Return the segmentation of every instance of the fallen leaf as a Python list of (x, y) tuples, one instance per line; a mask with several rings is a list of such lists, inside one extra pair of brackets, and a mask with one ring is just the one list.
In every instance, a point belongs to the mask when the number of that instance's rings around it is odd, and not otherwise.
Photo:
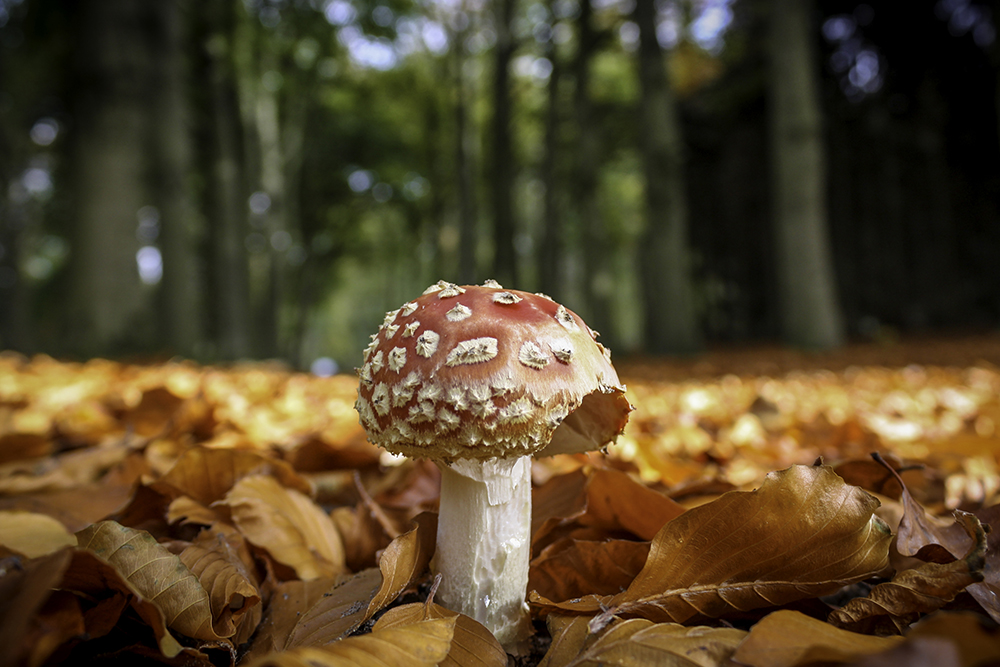
[(903, 641), (902, 637), (874, 637), (844, 630), (796, 611), (780, 610), (767, 615), (753, 626), (732, 657), (736, 662), (753, 667), (797, 667), (803, 665), (849, 662), (863, 656), (882, 652), (891, 649)]
[(104, 521), (77, 533), (80, 548), (90, 551), (109, 564), (144, 598), (154, 603), (162, 612), (167, 626), (181, 633), (197, 639), (212, 640), (221, 638), (213, 630), (211, 608), (208, 594), (195, 576), (180, 560), (155, 541), (149, 533), (129, 528), (111, 521)]
[(8, 548), (30, 558), (46, 555), (65, 547), (76, 545), (76, 538), (57, 520), (47, 515), (28, 512), (12, 511), (0, 511), (0, 545)]
[(1000, 636), (995, 628), (987, 629), (984, 625), (984, 619), (977, 614), (960, 611), (934, 612), (917, 622), (906, 635), (908, 641), (918, 638), (937, 638), (948, 641), (955, 646), (960, 656), (960, 665), (981, 665), (1000, 664)]
[(200, 532), (194, 542), (178, 555), (180, 560), (197, 578), (209, 596), (215, 633), (220, 637), (231, 637), (235, 635), (244, 615), (250, 612), (249, 623), (254, 630), (260, 619), (260, 592), (250, 571), (252, 560), (241, 535), (235, 530), (222, 523)]
[(33, 666), (43, 665), (63, 644), (75, 638), (83, 638), (86, 631), (84, 619), (77, 596), (66, 591), (53, 591), (42, 607), (32, 619), (31, 626), (21, 640), (22, 645), (28, 647), (27, 664)]
[(0, 643), (0, 667), (18, 664), (31, 649), (23, 641), (36, 614), (43, 606), (58, 586), (72, 558), (72, 549), (64, 549), (43, 557), (31, 560), (22, 566), (13, 567), (13, 562), (5, 560), (0, 571)]
[(443, 667), (506, 667), (508, 660), (505, 650), (487, 628), (470, 617), (452, 611), (432, 602), (428, 603), (413, 603), (390, 609), (383, 614), (373, 627), (373, 632), (388, 628), (411, 625), (418, 622), (434, 619), (447, 618), (456, 618), (454, 634), (448, 656), (439, 664)]
[(537, 667), (565, 667), (580, 654), (587, 639), (590, 634), (589, 625), (589, 618), (581, 616), (574, 616), (557, 613), (551, 613), (546, 618), (546, 623), (551, 639), (551, 644)]
[(589, 596), (557, 604), (534, 595), (531, 601), (545, 610), (559, 609), (575, 613), (602, 612), (591, 627), (599, 627), (615, 615), (646, 618), (656, 622), (682, 622), (699, 615), (716, 618), (735, 612), (772, 606), (824, 595), (885, 569), (891, 532), (873, 513), (879, 502), (864, 490), (846, 485), (828, 466), (794, 466), (783, 471), (768, 474), (760, 488), (752, 492), (730, 492), (709, 503), (690, 510), (665, 525), (655, 537), (644, 568), (626, 591), (612, 597)]
[(410, 625), (390, 628), (364, 635), (347, 638), (322, 648), (300, 647), (285, 652), (269, 654), (249, 663), (249, 667), (432, 667), (445, 659), (451, 647), (456, 620), (452, 617), (424, 621)]
[(685, 513), (685, 508), (671, 499), (644, 485), (623, 472), (610, 469), (596, 469), (589, 478), (586, 490), (587, 504), (585, 513), (578, 518), (581, 525), (600, 527), (610, 530), (627, 530), (642, 540), (651, 541), (665, 523)]
[(876, 632), (880, 634), (901, 633), (920, 615), (939, 609), (971, 584), (982, 580), (987, 538), (979, 521), (972, 513), (956, 512), (961, 524), (974, 538), (973, 546), (964, 559), (945, 564), (927, 563), (918, 568), (899, 571), (889, 582), (876, 585), (866, 598), (856, 598), (829, 616), (828, 621), (838, 627), (865, 632)]
[(175, 489), (179, 495), (186, 495), (205, 506), (224, 498), (237, 483), (245, 477), (269, 475), (282, 485), (308, 496), (312, 491), (310, 483), (293, 470), (289, 464), (253, 451), (228, 449), (212, 449), (201, 447), (193, 447), (184, 452), (174, 465), (159, 482)]
[(604, 595), (614, 595), (627, 588), (644, 566), (650, 549), (649, 543), (621, 540), (589, 541), (585, 540), (563, 539), (545, 548), (540, 555), (532, 560), (529, 572), (528, 588), (551, 600), (563, 601), (589, 594)]
[[(115, 627), (124, 608), (130, 605), (149, 627), (155, 638), (160, 652), (164, 657), (173, 658), (182, 652), (183, 648), (168, 629), (163, 610), (153, 601), (146, 598), (115, 566), (92, 551), (78, 548), (72, 551), (72, 560), (63, 577), (61, 585), (63, 589), (80, 593), (98, 602), (97, 606), (84, 616), (88, 631), (93, 627), (96, 636), (102, 636)], [(207, 594), (205, 607), (207, 613)]]
[[(344, 577), (315, 579), (310, 581), (293, 580), (279, 583), (274, 589), (249, 651), (245, 657), (248, 662), (272, 652), (285, 650), (288, 646), (288, 639), (305, 613), (310, 609), (324, 596), (332, 592), (339, 584), (344, 583)], [(356, 579), (376, 574), (377, 570), (372, 569), (355, 574), (351, 579)], [(379, 584), (378, 580), (373, 580), (368, 587), (374, 590)], [(347, 605), (353, 604), (356, 600), (352, 598), (347, 601)]]
[(287, 488), (270, 476), (252, 475), (241, 478), (225, 496), (225, 502), (230, 508), (235, 524), (250, 542), (266, 550), (278, 562), (293, 568), (301, 580), (335, 576), (345, 571), (345, 554), (341, 536), (329, 516), (308, 497), (297, 490)]
[(605, 665), (618, 667), (654, 665), (662, 665), (670, 667), (708, 667), (727, 664), (737, 647), (747, 634), (745, 631), (732, 628), (686, 627), (673, 623), (656, 624), (644, 619), (631, 619), (616, 623), (608, 628), (598, 638), (588, 642), (578, 656), (568, 663), (567, 667), (600, 667)]
[(397, 538), (384, 550), (377, 569), (365, 570), (327, 593), (299, 618), (289, 636), (285, 648), (321, 645), (343, 638), (395, 599), (427, 569), (433, 550), (437, 515), (424, 514), (417, 517), (417, 526)]

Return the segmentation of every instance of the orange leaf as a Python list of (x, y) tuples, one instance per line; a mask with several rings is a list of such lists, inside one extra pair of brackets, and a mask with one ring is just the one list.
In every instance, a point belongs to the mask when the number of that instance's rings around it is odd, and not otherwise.
[(225, 501), (230, 507), (235, 524), (250, 542), (267, 550), (276, 561), (293, 568), (300, 580), (334, 576), (345, 571), (345, 554), (341, 537), (330, 517), (309, 498), (296, 490), (286, 488), (271, 476), (253, 475), (242, 478), (226, 495)]

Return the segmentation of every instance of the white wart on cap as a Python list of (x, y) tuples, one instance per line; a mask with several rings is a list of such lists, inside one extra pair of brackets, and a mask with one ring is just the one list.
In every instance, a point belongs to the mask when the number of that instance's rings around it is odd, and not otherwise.
[(371, 441), (394, 453), (445, 461), (589, 451), (603, 447), (622, 432), (631, 408), (608, 353), (579, 316), (543, 295), (504, 289), (492, 280), (481, 286), (459, 286), (441, 281), (426, 290), (422, 296), (389, 313), (364, 354), (356, 409)]

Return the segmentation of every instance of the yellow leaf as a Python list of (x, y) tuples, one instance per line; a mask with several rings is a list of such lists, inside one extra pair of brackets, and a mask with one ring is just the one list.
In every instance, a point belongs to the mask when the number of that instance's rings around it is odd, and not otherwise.
[(311, 494), (311, 485), (293, 470), (289, 464), (248, 450), (216, 449), (193, 447), (185, 452), (160, 481), (205, 506), (221, 499), (243, 478), (254, 475), (271, 475), (283, 485), (305, 494)]
[(733, 656), (736, 662), (753, 667), (794, 667), (818, 663), (831, 663), (850, 662), (857, 658), (891, 649), (903, 640), (899, 637), (879, 637), (864, 635), (843, 630), (795, 611), (782, 610), (770, 614), (754, 625)]
[(149, 533), (123, 526), (112, 521), (103, 521), (77, 533), (79, 547), (90, 551), (111, 565), (143, 598), (152, 602), (162, 611), (167, 626), (192, 638), (210, 640), (220, 639), (213, 629), (211, 608), (208, 594), (193, 573), (174, 555), (155, 541)]
[(374, 626), (373, 631), (409, 625), (430, 619), (455, 618), (456, 622), (451, 647), (447, 657), (439, 664), (443, 667), (506, 667), (508, 661), (506, 652), (501, 645), (485, 626), (470, 617), (452, 611), (432, 602), (430, 604), (414, 603), (393, 608), (385, 612)]
[(275, 560), (293, 568), (300, 579), (306, 580), (337, 575), (345, 571), (345, 553), (341, 537), (330, 517), (308, 497), (297, 491), (284, 487), (271, 476), (256, 475), (243, 478), (226, 495), (225, 501), (230, 507), (235, 524), (250, 542), (267, 550)]
[(864, 579), (886, 568), (891, 532), (873, 512), (880, 502), (862, 489), (847, 485), (827, 466), (794, 466), (783, 471), (768, 474), (759, 490), (751, 492), (729, 492), (712, 502), (690, 510), (665, 524), (653, 541), (646, 564), (627, 590), (612, 597), (589, 596), (559, 604), (534, 595), (530, 600), (547, 611), (560, 610), (575, 613), (592, 613), (604, 610), (591, 627), (598, 630), (614, 616), (641, 617), (658, 622), (683, 622), (697, 615), (716, 617), (828, 594), (849, 583)]
[(724, 664), (732, 655), (747, 633), (733, 628), (686, 627), (673, 623), (655, 624), (644, 619), (632, 619), (615, 624), (585, 648), (577, 658), (570, 662), (568, 667), (633, 666), (657, 665), (667, 667), (707, 667)]
[(283, 653), (272, 653), (250, 663), (250, 667), (432, 667), (442, 662), (448, 654), (454, 634), (456, 618), (443, 618), (424, 621), (404, 626), (388, 628), (369, 634), (347, 638), (321, 648), (311, 647), (299, 647)]
[(76, 538), (58, 521), (48, 515), (21, 511), (0, 511), (0, 544), (29, 558), (39, 557), (56, 551), (63, 547), (76, 545)]

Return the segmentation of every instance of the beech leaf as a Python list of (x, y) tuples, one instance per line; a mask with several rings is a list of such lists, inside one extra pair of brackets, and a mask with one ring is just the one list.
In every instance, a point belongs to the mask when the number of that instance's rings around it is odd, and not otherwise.
[(451, 648), (446, 658), (439, 664), (443, 667), (506, 667), (508, 661), (506, 651), (487, 628), (472, 618), (444, 608), (434, 602), (427, 603), (413, 603), (390, 609), (380, 617), (373, 628), (375, 632), (385, 628), (403, 626), (431, 619), (452, 618), (456, 620)]
[(937, 610), (970, 585), (982, 580), (986, 546), (985, 533), (978, 519), (973, 514), (957, 511), (957, 519), (974, 540), (972, 547), (964, 559), (945, 564), (927, 563), (918, 568), (899, 571), (889, 582), (876, 585), (865, 598), (855, 598), (843, 607), (831, 613), (828, 620), (836, 626), (864, 632), (875, 631), (881, 634), (900, 633), (921, 614)]
[(79, 547), (90, 551), (109, 564), (145, 599), (155, 604), (162, 612), (167, 626), (181, 633), (197, 639), (213, 640), (222, 638), (213, 630), (211, 607), (208, 594), (197, 578), (180, 559), (161, 545), (147, 532), (126, 527), (111, 521), (103, 521), (76, 533)]
[(753, 667), (794, 667), (805, 665), (848, 662), (862, 656), (876, 654), (891, 649), (903, 641), (901, 637), (879, 637), (860, 634), (837, 628), (829, 624), (792, 610), (780, 610), (767, 615), (753, 626), (732, 657), (736, 662)]
[(456, 618), (441, 618), (418, 622), (413, 624), (383, 629), (369, 634), (346, 638), (324, 647), (299, 647), (286, 652), (269, 654), (249, 663), (251, 667), (432, 667), (441, 663), (450, 652), (456, 624)]
[(861, 488), (849, 486), (828, 466), (795, 466), (768, 474), (760, 488), (751, 492), (729, 492), (712, 502), (690, 510), (667, 523), (655, 537), (644, 568), (627, 590), (612, 597), (589, 596), (557, 604), (534, 594), (531, 600), (547, 612), (556, 609), (578, 613), (602, 612), (591, 627), (598, 630), (615, 615), (646, 618), (658, 622), (682, 622), (699, 615), (716, 618), (735, 612), (785, 604), (831, 593), (846, 585), (869, 577), (886, 567), (891, 531), (874, 513), (880, 502)]
[(250, 611), (249, 622), (255, 628), (260, 619), (260, 593), (246, 564), (251, 557), (241, 536), (236, 530), (221, 523), (201, 532), (192, 544), (179, 554), (179, 558), (197, 578), (208, 593), (216, 632), (220, 637), (230, 637), (237, 633), (237, 624)]
[(270, 475), (283, 485), (306, 495), (312, 494), (311, 485), (286, 462), (266, 457), (254, 451), (230, 449), (216, 449), (201, 447), (194, 447), (184, 452), (169, 471), (159, 480), (158, 484), (165, 484), (205, 506), (222, 499), (244, 477), (255, 475)]
[(585, 540), (562, 539), (546, 547), (539, 556), (531, 561), (528, 587), (546, 598), (554, 600), (566, 600), (590, 593), (612, 595), (626, 589), (644, 565), (650, 548), (649, 543), (624, 540), (591, 541)]
[(307, 496), (298, 491), (284, 487), (273, 476), (253, 475), (242, 479), (226, 494), (225, 501), (230, 507), (234, 523), (250, 542), (268, 551), (275, 560), (294, 569), (298, 578), (305, 580), (334, 576), (345, 571), (345, 552), (341, 537), (330, 517)]
[(298, 619), (287, 640), (286, 647), (323, 645), (343, 638), (391, 602), (426, 570), (432, 554), (436, 527), (436, 515), (422, 514), (417, 517), (417, 526), (392, 541), (382, 554), (378, 569), (372, 568), (361, 572), (324, 595)]
[(569, 663), (567, 667), (635, 666), (658, 665), (669, 667), (707, 667), (726, 664), (747, 633), (741, 630), (731, 628), (687, 627), (673, 623), (656, 624), (644, 619), (631, 619), (614, 624), (593, 641), (588, 643), (576, 658)]
[(76, 545), (76, 538), (57, 520), (45, 514), (20, 511), (0, 511), (0, 545), (17, 552), (29, 558), (34, 558), (52, 553), (64, 547)]

